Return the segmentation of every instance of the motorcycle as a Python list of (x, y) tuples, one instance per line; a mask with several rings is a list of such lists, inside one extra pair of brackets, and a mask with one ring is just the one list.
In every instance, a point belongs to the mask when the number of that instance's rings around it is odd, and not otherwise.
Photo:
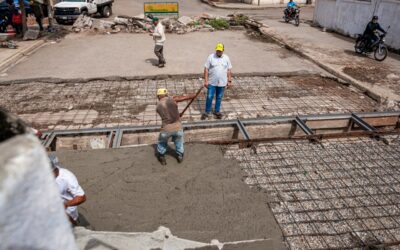
[[(385, 60), (388, 54), (388, 49), (386, 45), (385, 44), (385, 38), (386, 34), (383, 34), (379, 35), (379, 40), (372, 44), (368, 44), (370, 43), (369, 38), (364, 36), (365, 35), (358, 34), (357, 37), (355, 44), (355, 52), (359, 54), (368, 54), (373, 52), (375, 60), (380, 61), (381, 61)], [(391, 26), (389, 26), (388, 31), (390, 27)]]
[(299, 18), (300, 14), (300, 9), (298, 8), (294, 8), (290, 10), (289, 9), (285, 9), (284, 13), (284, 17), (283, 17), (285, 22), (287, 23), (293, 20), (295, 21), (295, 25), (298, 26), (299, 26), (300, 22)]

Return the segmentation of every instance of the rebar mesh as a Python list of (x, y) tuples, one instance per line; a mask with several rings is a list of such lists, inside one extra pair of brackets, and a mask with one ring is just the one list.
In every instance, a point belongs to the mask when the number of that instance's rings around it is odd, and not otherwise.
[(236, 146), (231, 146), (224, 148), (226, 157), (238, 160), (246, 175), (245, 183), (266, 190), (269, 197), (269, 205), (282, 231), (284, 237), (290, 249), (348, 249), (378, 246), (385, 246), (389, 249), (400, 249), (400, 138), (393, 136), (387, 138), (391, 142), (388, 146), (382, 142), (367, 138), (355, 138), (324, 140), (319, 144), (313, 144), (306, 141), (291, 141), (267, 143), (263, 143), (251, 148), (240, 149)]
[[(86, 83), (72, 83), (56, 84), (35, 82), (31, 83), (0, 86), (0, 91), (3, 95), (0, 101), (0, 105), (17, 114), (38, 129), (72, 129), (98, 127), (105, 127), (160, 124), (161, 122), (155, 110), (157, 102), (155, 94), (157, 88), (166, 87), (172, 95), (195, 93), (202, 84), (201, 79), (182, 79), (178, 80), (169, 79), (165, 80), (154, 80), (120, 81), (116, 82), (108, 81), (94, 81)], [(270, 77), (236, 77), (234, 81), (235, 87), (227, 90), (222, 103), (221, 111), (225, 115), (223, 119), (249, 118), (294, 115), (373, 111), (376, 107), (377, 103), (365, 96), (333, 81), (317, 77), (288, 78)], [(184, 115), (183, 121), (199, 121), (205, 106), (205, 89)], [(180, 111), (186, 106), (187, 102), (183, 102), (179, 104)]]

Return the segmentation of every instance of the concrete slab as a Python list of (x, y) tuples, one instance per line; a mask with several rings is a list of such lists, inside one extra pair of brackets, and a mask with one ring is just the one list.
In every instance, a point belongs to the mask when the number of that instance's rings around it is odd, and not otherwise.
[(223, 31), (221, 32), (200, 32), (181, 35), (167, 35), (167, 40), (164, 51), (167, 62), (167, 67), (160, 69), (154, 66), (156, 58), (153, 52), (154, 46), (151, 37), (145, 34), (126, 34), (104, 35), (70, 34), (63, 41), (45, 47), (8, 71), (6, 76), (0, 77), (0, 81), (19, 79), (48, 77), (59, 78), (86, 78), (116, 76), (136, 76), (164, 74), (188, 74), (193, 73), (202, 74), (207, 56), (214, 52), (215, 45), (219, 42), (225, 43), (226, 54), (230, 56), (234, 73), (269, 72), (289, 72), (303, 70), (314, 72), (324, 72), (313, 64), (293, 54), (273, 43), (265, 43), (258, 40), (250, 40), (243, 31)]

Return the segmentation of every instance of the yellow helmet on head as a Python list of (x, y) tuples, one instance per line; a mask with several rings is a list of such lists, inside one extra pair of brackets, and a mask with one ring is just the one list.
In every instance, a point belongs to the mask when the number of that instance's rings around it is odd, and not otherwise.
[(163, 95), (167, 95), (168, 93), (167, 89), (165, 88), (159, 88), (157, 91), (157, 96)]
[(222, 43), (218, 43), (216, 46), (215, 50), (218, 51), (224, 51), (224, 45)]

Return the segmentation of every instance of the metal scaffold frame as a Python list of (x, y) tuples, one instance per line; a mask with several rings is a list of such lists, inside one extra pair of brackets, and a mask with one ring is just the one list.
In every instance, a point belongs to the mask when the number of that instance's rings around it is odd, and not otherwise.
[[(223, 145), (238, 143), (247, 143), (299, 139), (314, 141), (318, 141), (325, 138), (332, 138), (370, 136), (379, 139), (381, 135), (390, 134), (398, 134), (400, 126), (400, 112), (371, 112), (369, 113), (358, 113), (336, 114), (317, 115), (295, 116), (288, 116), (250, 119), (222, 120), (194, 122), (184, 123), (183, 126), (185, 130), (209, 128), (217, 128), (232, 127), (240, 132), (240, 138), (233, 138), (226, 140), (215, 140), (207, 141), (207, 143)], [(42, 143), (47, 148), (51, 148), (57, 137), (70, 136), (80, 136), (87, 135), (106, 134), (108, 139), (107, 147), (112, 148), (120, 148), (123, 135), (128, 133), (159, 132), (160, 126), (156, 125), (146, 126), (114, 127), (110, 128), (93, 128), (70, 130), (57, 130), (44, 132), (42, 138)], [(298, 129), (304, 133), (298, 135), (291, 134), (281, 137), (259, 137), (252, 138), (250, 133), (248, 132), (247, 127), (257, 125), (263, 125), (267, 126), (273, 124), (292, 124), (293, 131)], [(348, 120), (348, 126), (345, 132), (321, 133), (316, 132), (317, 130), (307, 124), (308, 122), (325, 121), (334, 121), (337, 120)], [(382, 126), (392, 126), (391, 130), (379, 130), (364, 120), (369, 118), (384, 119), (391, 118), (391, 124), (382, 124)]]

